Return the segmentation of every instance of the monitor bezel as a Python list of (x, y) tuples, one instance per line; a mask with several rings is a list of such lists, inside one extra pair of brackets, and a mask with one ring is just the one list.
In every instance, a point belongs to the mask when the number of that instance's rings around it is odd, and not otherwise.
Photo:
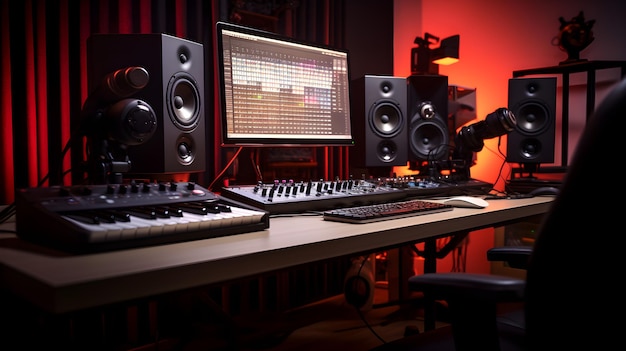
[(347, 49), (339, 48), (311, 42), (304, 41), (282, 35), (276, 33), (232, 23), (230, 22), (216, 21), (217, 62), (218, 86), (217, 93), (219, 96), (219, 106), (221, 146), (226, 147), (248, 146), (259, 147), (269, 147), (292, 146), (298, 147), (309, 146), (354, 146), (354, 130), (352, 126), (352, 118), (350, 115), (350, 100), (348, 99), (347, 107), (348, 111), (348, 121), (350, 124), (350, 138), (322, 138), (308, 137), (295, 139), (264, 137), (236, 137), (228, 135), (226, 126), (227, 118), (226, 112), (224, 107), (226, 103), (226, 96), (224, 96), (222, 87), (225, 85), (224, 66), (223, 62), (224, 58), (222, 35), (223, 30), (233, 31), (262, 37), (285, 42), (298, 44), (315, 48), (327, 50), (347, 55), (347, 71), (348, 97), (351, 92), (351, 80), (349, 62), (349, 54)]

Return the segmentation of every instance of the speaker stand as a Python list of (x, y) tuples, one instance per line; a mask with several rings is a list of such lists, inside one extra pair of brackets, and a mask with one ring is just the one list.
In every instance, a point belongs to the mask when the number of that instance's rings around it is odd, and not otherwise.
[[(558, 188), (562, 184), (562, 180), (548, 179), (542, 179), (538, 178), (533, 174), (541, 172), (539, 163), (524, 163), (521, 168), (513, 169), (511, 179), (507, 181), (506, 188), (507, 192), (524, 193), (528, 193), (540, 187), (554, 187)], [(520, 176), (516, 178), (516, 173), (520, 174)]]

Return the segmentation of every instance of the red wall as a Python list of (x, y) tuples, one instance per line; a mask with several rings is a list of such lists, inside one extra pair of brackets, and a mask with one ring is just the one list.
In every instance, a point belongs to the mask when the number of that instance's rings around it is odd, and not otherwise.
[[(626, 50), (622, 37), (626, 30), (626, 22), (622, 18), (626, 10), (626, 4), (608, 0), (598, 0), (591, 2), (583, 0), (526, 1), (460, 0), (435, 1), (395, 0), (394, 51), (394, 76), (406, 76), (410, 74), (410, 51), (416, 36), (423, 36), (426, 31), (441, 38), (460, 34), (460, 62), (449, 66), (440, 66), (439, 73), (448, 76), (449, 84), (475, 88), (477, 93), (477, 121), (482, 120), (489, 113), (500, 107), (507, 107), (508, 81), (514, 70), (558, 65), (568, 55), (552, 42), (560, 30), (560, 16), (569, 21), (583, 11), (586, 20), (595, 20), (593, 28), (595, 40), (580, 54), (581, 58), (592, 60), (626, 60)], [(585, 91), (586, 74), (572, 75), (570, 85), (570, 156), (585, 119)], [(492, 183), (496, 181), (503, 159), (498, 153), (498, 138), (485, 140), (485, 147), (477, 156), (477, 164), (471, 168), (471, 177)], [(485, 250), (493, 244), (493, 230), (485, 230), (471, 236), (468, 252), (467, 270), (488, 270), (489, 266), (483, 259)], [(619, 79), (619, 69), (598, 72), (596, 105), (610, 87)], [(557, 93), (557, 121), (556, 160), (560, 160), (560, 100), (560, 87)], [(510, 165), (506, 164), (501, 178), (496, 184), (496, 189), (503, 190), (504, 184), (503, 179), (510, 179)], [(448, 270), (449, 258), (439, 265), (439, 270)], [(506, 137), (502, 137), (500, 150), (506, 154)], [(557, 87), (563, 86), (558, 76)], [(403, 174), (401, 166), (395, 173)]]

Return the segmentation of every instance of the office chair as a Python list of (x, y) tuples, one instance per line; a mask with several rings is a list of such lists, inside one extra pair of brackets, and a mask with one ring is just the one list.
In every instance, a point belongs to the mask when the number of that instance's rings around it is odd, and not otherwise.
[[(625, 265), (622, 257), (626, 250), (620, 243), (624, 232), (622, 219), (626, 189), (616, 169), (625, 155), (622, 149), (626, 126), (626, 78), (614, 86), (596, 108), (583, 130), (557, 196), (542, 221), (528, 260), (517, 260), (518, 267), (527, 269), (525, 280), (486, 274), (456, 273), (427, 273), (409, 278), (409, 289), (423, 292), (429, 299), (446, 302), (450, 316), (449, 325), (402, 338), (373, 349), (377, 351), (390, 350), (570, 350), (591, 349), (596, 350), (623, 349), (626, 332), (625, 323), (618, 321), (624, 317), (626, 295), (622, 289)], [(497, 315), (499, 302), (520, 301), (521, 308), (516, 315)]]

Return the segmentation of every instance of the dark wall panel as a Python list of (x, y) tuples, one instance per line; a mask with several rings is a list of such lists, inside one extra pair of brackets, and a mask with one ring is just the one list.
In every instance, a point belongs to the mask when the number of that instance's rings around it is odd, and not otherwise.
[(378, 75), (393, 75), (393, 1), (367, 0), (359, 1), (346, 1), (346, 7), (344, 27), (346, 48), (350, 51), (351, 58), (350, 62), (352, 79), (357, 79), (367, 74)]

